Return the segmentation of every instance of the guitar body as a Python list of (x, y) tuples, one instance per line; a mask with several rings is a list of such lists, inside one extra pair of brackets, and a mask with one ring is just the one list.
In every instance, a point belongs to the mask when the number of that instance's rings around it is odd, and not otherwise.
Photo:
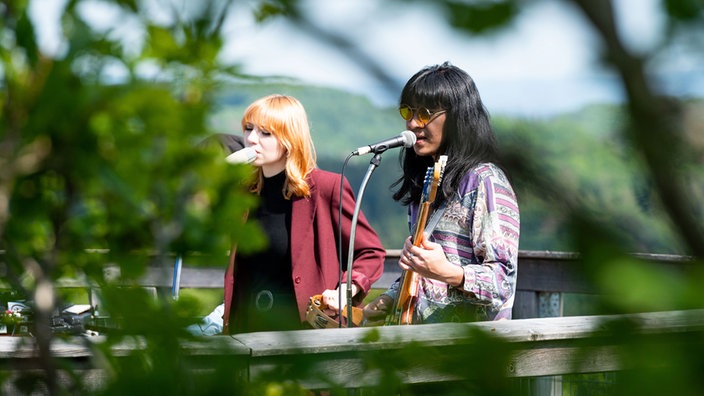
[[(398, 295), (394, 302), (391, 313), (387, 318), (387, 325), (411, 325), (418, 298), (419, 276), (415, 271), (404, 270), (400, 278)], [(443, 175), (445, 165), (447, 160), (447, 156), (441, 156), (433, 167), (428, 168), (425, 179), (423, 193), (414, 230), (413, 241), (414, 246), (420, 246), (430, 210), (430, 206), (434, 200)]]
[[(413, 314), (417, 303), (418, 293), (418, 274), (413, 271), (402, 271), (399, 293), (398, 303), (392, 316), (394, 319), (392, 324), (407, 325), (412, 324)], [(401, 291), (405, 291), (402, 294)]]

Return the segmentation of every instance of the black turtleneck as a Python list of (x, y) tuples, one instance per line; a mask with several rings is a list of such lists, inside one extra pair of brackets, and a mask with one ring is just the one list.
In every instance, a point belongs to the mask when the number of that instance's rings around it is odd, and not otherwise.
[(233, 311), (231, 317), (231, 327), (233, 332), (271, 331), (301, 328), (292, 281), (290, 237), (291, 225), (292, 201), (283, 197), (283, 187), (286, 180), (285, 171), (269, 178), (264, 178), (260, 204), (250, 217), (258, 221), (267, 236), (269, 244), (265, 250), (249, 255), (238, 254), (236, 263), (235, 290), (233, 297)]

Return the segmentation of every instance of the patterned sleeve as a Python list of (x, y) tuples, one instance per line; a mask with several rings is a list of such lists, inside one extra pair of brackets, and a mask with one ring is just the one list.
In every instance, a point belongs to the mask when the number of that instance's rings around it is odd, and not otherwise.
[(462, 205), (469, 217), (469, 238), (465, 241), (470, 244), (462, 249), (459, 245), (457, 251), (459, 260), (464, 270), (464, 282), (461, 289), (474, 304), (486, 306), (494, 319), (510, 318), (515, 294), (520, 223), (519, 211), (516, 196), (504, 173), (497, 167), (491, 164), (485, 164), (475, 169), (476, 174), (470, 177), (461, 190)]

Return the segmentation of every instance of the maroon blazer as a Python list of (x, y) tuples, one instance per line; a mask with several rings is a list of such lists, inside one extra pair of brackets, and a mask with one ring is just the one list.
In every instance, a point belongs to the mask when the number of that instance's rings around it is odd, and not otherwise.
[[(321, 293), (325, 290), (337, 288), (339, 281), (339, 266), (337, 245), (340, 192), (340, 174), (315, 169), (307, 178), (311, 195), (307, 198), (293, 198), (290, 242), (292, 270), (291, 278), (294, 288), (301, 321), (305, 321), (305, 314), (310, 297)], [(354, 245), (354, 262), (352, 268), (352, 280), (360, 289), (354, 300), (359, 306), (374, 282), (382, 276), (385, 251), (376, 233), (360, 211), (357, 220)], [(345, 178), (343, 187), (342, 206), (342, 237), (343, 283), (347, 278), (347, 261), (350, 237), (351, 224), (356, 201), (349, 183)], [(236, 249), (233, 249), (225, 275), (224, 296), (223, 334), (228, 334), (234, 281), (236, 273)]]

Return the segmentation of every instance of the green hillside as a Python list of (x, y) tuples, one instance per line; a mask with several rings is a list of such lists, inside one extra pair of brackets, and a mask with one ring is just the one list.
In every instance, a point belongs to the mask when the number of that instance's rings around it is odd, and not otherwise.
[[(524, 119), (495, 115), (492, 121), (504, 154), (530, 161), (532, 169), (526, 174), (525, 169), (510, 169), (516, 164), (510, 161), (505, 164), (518, 195), (521, 209), (521, 250), (572, 250), (563, 214), (554, 208), (554, 201), (562, 195), (575, 197), (593, 217), (615, 229), (625, 245), (634, 251), (668, 253), (676, 253), (680, 250), (667, 224), (654, 215), (659, 207), (646, 175), (642, 173), (638, 157), (629, 151), (620, 134), (625, 122), (622, 109), (617, 106), (600, 104), (549, 118)], [(221, 108), (211, 119), (214, 130), (227, 133), (241, 133), (239, 122), (245, 107), (255, 99), (273, 93), (289, 94), (298, 98), (307, 109), (318, 156), (319, 167), (339, 173), (347, 156), (356, 148), (400, 133), (405, 127), (395, 108), (379, 108), (364, 97), (333, 89), (286, 83), (258, 83), (253, 84), (233, 84), (222, 89)], [(392, 200), (390, 186), (399, 176), (398, 149), (384, 154), (381, 165), (375, 170), (362, 199), (362, 209), (380, 235), (386, 248), (400, 248), (408, 232), (405, 207)], [(354, 190), (358, 191), (372, 156), (352, 157), (344, 171)], [(704, 177), (692, 177), (693, 192), (703, 194), (701, 184)], [(702, 108), (701, 102), (693, 102), (691, 107)]]
[(227, 133), (241, 133), (240, 120), (245, 108), (253, 101), (261, 97), (274, 93), (292, 95), (302, 102), (308, 113), (311, 130), (318, 154), (322, 158), (337, 159), (341, 162), (351, 151), (360, 146), (393, 136), (403, 131), (405, 124), (394, 108), (382, 109), (374, 106), (366, 97), (328, 88), (306, 86), (290, 83), (270, 84), (258, 83), (256, 84), (234, 84), (222, 89), (221, 110), (214, 116), (213, 123), (216, 130)]

